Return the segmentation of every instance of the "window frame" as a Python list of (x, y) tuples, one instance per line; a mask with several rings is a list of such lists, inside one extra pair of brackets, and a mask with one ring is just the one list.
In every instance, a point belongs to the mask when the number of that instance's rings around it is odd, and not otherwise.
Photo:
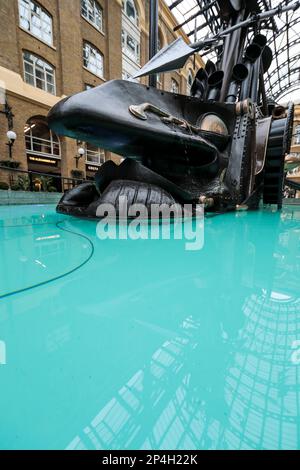
[[(34, 155), (56, 159), (60, 161), (62, 156), (61, 149), (61, 143), (58, 135), (49, 128), (49, 135), (50, 139), (45, 139), (38, 137), (34, 135), (33, 130), (38, 124), (38, 119), (36, 119), (37, 122), (33, 124), (28, 120), (24, 129), (26, 155)], [(51, 150), (50, 152), (34, 150), (34, 145), (43, 145), (47, 147)], [(57, 154), (53, 149), (58, 149)], [(33, 123), (34, 119), (35, 118), (31, 118)], [(44, 124), (47, 125), (46, 121)]]
[[(18, 0), (19, 16), (19, 26), (39, 40), (48, 45), (53, 47), (53, 17), (44, 7), (34, 0)], [(23, 5), (21, 5), (27, 2), (27, 7), (25, 7), (28, 14), (27, 18), (22, 16), (21, 17)], [(47, 39), (47, 34), (42, 26), (43, 23), (49, 26), (50, 30), (49, 32), (50, 36), (50, 40)], [(38, 18), (40, 22), (40, 28), (33, 24), (33, 19), (34, 17)], [(33, 5), (40, 10), (40, 14), (36, 13), (31, 7)], [(28, 28), (22, 24), (22, 19), (30, 24)], [(49, 18), (49, 24), (43, 19), (42, 14)], [(36, 27), (42, 34), (38, 35), (34, 32)]]
[[(104, 60), (104, 56), (100, 50), (95, 46), (89, 42), (87, 41), (83, 41), (83, 65), (85, 69), (92, 73), (99, 78), (104, 80), (105, 70)], [(94, 51), (95, 54), (99, 54), (101, 58), (102, 67), (101, 68), (101, 74), (90, 69), (84, 62), (88, 59), (85, 57), (86, 51), (86, 47), (88, 47), (89, 51), (89, 58), (90, 56), (91, 51)], [(97, 65), (95, 65), (96, 69), (97, 71)]]
[[(121, 34), (121, 43), (122, 53), (128, 58), (139, 65), (140, 65), (141, 59), (141, 49), (139, 41), (134, 38), (126, 28), (122, 27)], [(129, 52), (127, 52), (131, 50), (127, 47), (128, 44), (128, 38), (130, 38), (135, 44), (135, 54)], [(123, 39), (124, 36), (124, 41)]]
[[(56, 71), (54, 66), (41, 57), (27, 50), (23, 50), (22, 53), (23, 64), (24, 76), (24, 82), (38, 89), (46, 92), (55, 96), (56, 96)], [(43, 78), (37, 77), (37, 66), (39, 66), (43, 73)], [(37, 86), (37, 80), (39, 80), (45, 84), (44, 88)], [(51, 75), (52, 72), (53, 84), (47, 80), (47, 74)], [(33, 68), (33, 73), (28, 72), (26, 69), (26, 64)], [(32, 64), (26, 57), (27, 54), (33, 58)], [(33, 85), (27, 78), (27, 76), (31, 76), (33, 79)], [(53, 87), (53, 92), (49, 90), (48, 86)], [(41, 61), (43, 65), (41, 66), (36, 62)], [(47, 71), (46, 66), (50, 67)]]
[[(81, 16), (99, 31), (104, 34), (104, 13), (103, 8), (97, 0), (81, 0)], [(92, 2), (93, 6), (93, 12), (95, 20), (94, 21), (89, 18), (89, 12), (87, 9), (87, 16), (84, 15), (83, 10), (83, 2)], [(100, 27), (98, 26), (96, 21), (97, 7), (99, 8), (99, 12), (101, 13), (101, 25)]]
[[(134, 0), (122, 0), (122, 10), (126, 17), (137, 27), (139, 27), (139, 13), (136, 4)], [(133, 20), (127, 13), (127, 4), (128, 2), (131, 3), (134, 9), (135, 13), (135, 17)]]
[[(86, 142), (84, 146), (85, 152), (85, 163), (90, 165), (101, 166), (106, 162), (106, 156), (105, 149), (98, 147), (97, 146), (97, 150), (91, 150), (89, 147), (89, 143)], [(97, 162), (93, 161), (94, 160), (89, 160), (89, 156), (97, 158)]]
[(295, 145), (300, 145), (300, 124), (297, 124), (295, 128)]

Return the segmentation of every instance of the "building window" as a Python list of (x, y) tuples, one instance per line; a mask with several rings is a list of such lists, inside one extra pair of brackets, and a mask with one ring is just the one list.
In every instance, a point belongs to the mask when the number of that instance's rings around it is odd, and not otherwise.
[(178, 94), (179, 92), (179, 86), (176, 80), (172, 78), (171, 81), (171, 86), (170, 90), (173, 94), (174, 93)]
[(140, 46), (139, 42), (130, 35), (126, 30), (122, 30), (122, 50), (125, 55), (135, 62), (140, 63)]
[(138, 25), (138, 18), (136, 6), (133, 0), (123, 0), (122, 23), (122, 34), (121, 38), (122, 46), (122, 63), (123, 79), (128, 79), (136, 75), (136, 74), (140, 69), (140, 52), (141, 34)]
[(193, 83), (194, 79), (192, 70), (190, 68), (188, 72), (187, 85), (187, 95), (189, 96), (191, 94), (191, 90)]
[(86, 143), (85, 147), (86, 153), (86, 163), (100, 166), (101, 165), (105, 162), (105, 151), (89, 143)]
[(122, 7), (123, 11), (128, 18), (138, 27), (139, 21), (138, 13), (134, 0), (123, 0), (122, 3)]
[(98, 30), (103, 32), (103, 11), (97, 1), (93, 0), (81, 0), (81, 12), (82, 16), (97, 28)]
[(103, 56), (99, 50), (90, 44), (88, 43), (84, 43), (83, 48), (83, 61), (84, 67), (85, 67), (90, 71), (99, 77), (102, 78), (104, 77), (104, 63)]
[(296, 145), (300, 145), (300, 125), (297, 125), (295, 129), (295, 143)]
[(34, 55), (29, 52), (23, 52), (24, 76), (25, 82), (37, 88), (41, 89), (50, 93), (54, 95), (56, 94), (55, 75), (55, 71), (53, 67), (49, 64), (40, 58)]
[(53, 39), (52, 18), (39, 4), (32, 0), (19, 0), (19, 14), (20, 26), (31, 33), (38, 38), (50, 45), (54, 44), (53, 43)]
[(40, 156), (46, 156), (59, 159), (61, 158), (61, 152), (60, 143), (59, 139), (56, 134), (51, 131), (48, 126), (45, 118), (39, 117), (35, 118), (31, 118), (27, 123), (24, 129), (25, 138), (26, 146), (26, 150), (27, 154), (35, 155)]

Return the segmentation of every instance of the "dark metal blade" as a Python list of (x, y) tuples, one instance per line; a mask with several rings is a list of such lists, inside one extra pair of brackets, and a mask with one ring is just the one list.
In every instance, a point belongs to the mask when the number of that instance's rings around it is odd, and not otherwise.
[(262, 59), (263, 73), (266, 73), (270, 67), (272, 63), (273, 59), (273, 53), (270, 47), (266, 45), (262, 54)]
[(209, 59), (206, 63), (205, 68), (205, 70), (208, 76), (209, 76), (214, 72), (216, 71), (216, 67), (214, 63), (210, 60)]

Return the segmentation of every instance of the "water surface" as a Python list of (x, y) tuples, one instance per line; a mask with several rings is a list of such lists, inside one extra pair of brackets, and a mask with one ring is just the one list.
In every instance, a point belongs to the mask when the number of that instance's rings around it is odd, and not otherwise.
[(216, 216), (205, 219), (204, 245), (200, 251), (185, 251), (185, 240), (99, 240), (96, 235), (96, 222), (58, 216), (52, 206), (0, 208), (0, 449), (297, 449), (300, 445), (300, 207), (284, 208), (282, 212), (263, 211)]

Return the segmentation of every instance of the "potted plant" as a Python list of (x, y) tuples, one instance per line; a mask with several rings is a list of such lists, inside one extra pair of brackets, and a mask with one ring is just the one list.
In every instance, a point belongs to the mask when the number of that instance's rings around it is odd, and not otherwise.
[(20, 162), (12, 160), (4, 160), (0, 161), (0, 167), (5, 168), (10, 168), (15, 169), (19, 168), (20, 164)]
[(5, 182), (0, 182), (0, 190), (7, 190), (9, 189), (9, 185)]
[(82, 179), (84, 178), (84, 174), (83, 171), (77, 170), (73, 170), (72, 169), (71, 174), (74, 179)]

